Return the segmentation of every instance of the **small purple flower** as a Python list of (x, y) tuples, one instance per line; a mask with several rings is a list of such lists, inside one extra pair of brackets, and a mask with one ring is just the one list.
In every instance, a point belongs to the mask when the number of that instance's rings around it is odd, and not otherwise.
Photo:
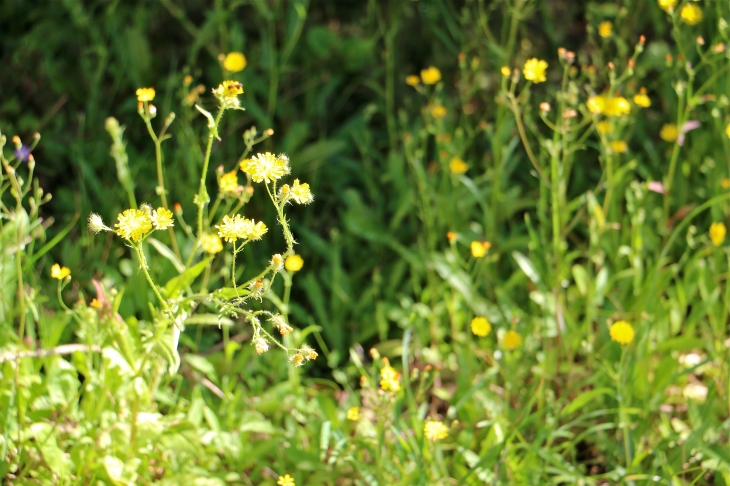
[(15, 158), (20, 160), (24, 162), (27, 162), (30, 155), (31, 151), (29, 147), (24, 145), (20, 145), (14, 152), (14, 154)]
[(680, 132), (678, 139), (678, 144), (682, 147), (684, 144), (685, 138), (685, 134), (692, 130), (700, 127), (701, 123), (696, 120), (688, 120), (683, 126)]

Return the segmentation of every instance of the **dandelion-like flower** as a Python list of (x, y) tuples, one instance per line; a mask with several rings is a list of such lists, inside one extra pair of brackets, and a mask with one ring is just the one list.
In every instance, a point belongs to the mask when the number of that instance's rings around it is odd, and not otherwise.
[(88, 218), (88, 226), (89, 230), (96, 234), (102, 231), (111, 231), (111, 229), (105, 225), (101, 216), (95, 213), (91, 213)]
[(229, 243), (234, 243), (237, 239), (252, 240), (259, 240), (268, 230), (263, 222), (258, 222), (242, 217), (239, 213), (232, 216), (227, 215), (223, 217), (222, 223), (215, 226), (218, 230), (218, 235)]
[(155, 96), (155, 88), (140, 88), (136, 90), (136, 95), (139, 102), (149, 102), (154, 100)]
[(611, 36), (612, 34), (612, 29), (613, 25), (612, 22), (608, 21), (604, 21), (599, 24), (598, 30), (599, 36), (603, 38), (607, 38)]
[(275, 271), (279, 271), (282, 267), (284, 263), (283, 257), (279, 254), (274, 254), (276, 255), (273, 255), (270, 261), (270, 265), (272, 266)]
[(722, 222), (713, 222), (710, 227), (709, 232), (710, 237), (712, 244), (716, 247), (720, 246), (724, 242), (727, 232), (725, 224)]
[(381, 369), (380, 373), (381, 377), (380, 385), (382, 390), (387, 391), (391, 391), (396, 392), (400, 390), (400, 381), (399, 383), (400, 374), (393, 368), (389, 364)]
[(488, 320), (484, 317), (474, 317), (471, 322), (471, 330), (473, 334), (477, 336), (484, 337), (490, 333), (491, 329), (491, 325)]
[(316, 359), (318, 355), (314, 349), (307, 345), (303, 345), (299, 350), (299, 351), (304, 357), (307, 361)]
[(230, 72), (239, 72), (243, 70), (247, 65), (247, 60), (244, 54), (240, 52), (229, 52), (225, 57), (223, 64), (224, 69)]
[(441, 80), (441, 73), (439, 69), (433, 66), (431, 66), (421, 71), (421, 79), (424, 84), (432, 85), (436, 83)]
[(597, 131), (601, 134), (606, 134), (612, 132), (612, 128), (611, 123), (605, 120), (598, 123), (597, 123), (596, 127)]
[(268, 351), (269, 350), (269, 346), (266, 340), (262, 338), (257, 338), (253, 340), (253, 342), (256, 352), (260, 355)]
[(621, 320), (612, 324), (609, 330), (610, 335), (612, 340), (617, 342), (622, 345), (626, 345), (632, 342), (635, 336), (635, 332), (632, 326), (627, 321)]
[(649, 107), (651, 105), (651, 101), (646, 93), (646, 89), (642, 86), (639, 93), (634, 96), (633, 100), (636, 105), (645, 108)]
[(619, 141), (614, 141), (610, 143), (610, 147), (613, 152), (618, 153), (623, 153), (627, 151), (628, 149), (627, 143), (624, 141)]
[(466, 173), (469, 167), (460, 157), (453, 157), (449, 163), (449, 167), (450, 171), (454, 174), (462, 174)]
[(251, 176), (254, 182), (264, 182), (268, 183), (279, 179), (290, 172), (289, 161), (288, 157), (283, 154), (277, 156), (269, 152), (261, 154), (256, 154), (250, 159), (245, 160), (241, 162), (240, 166), (242, 170)]
[(62, 267), (57, 263), (51, 267), (51, 277), (58, 280), (62, 280), (69, 276), (71, 272), (69, 268), (65, 267), (66, 266)]
[(690, 25), (695, 25), (702, 21), (703, 17), (702, 9), (698, 6), (692, 3), (686, 3), (680, 12), (680, 16), (682, 20), (686, 23)]
[(511, 72), (510, 68), (507, 66), (502, 66), (500, 70), (501, 75), (506, 78), (510, 76)]
[(448, 437), (448, 429), (442, 421), (428, 420), (424, 425), (424, 434), (427, 439), (433, 442), (439, 441), (444, 439)]
[(172, 212), (168, 209), (160, 207), (155, 210), (151, 212), (151, 218), (153, 226), (157, 230), (164, 230), (174, 225)]
[(728, 138), (730, 138), (730, 125), (729, 123), (726, 127), (725, 132)]
[(431, 110), (431, 115), (435, 118), (442, 118), (446, 116), (447, 112), (446, 108), (444, 106), (440, 105), (435, 105)]
[(216, 97), (221, 102), (221, 106), (225, 109), (237, 109), (240, 107), (240, 103), (236, 95), (243, 94), (243, 86), (239, 81), (227, 80), (222, 83), (216, 88), (213, 89), (213, 93)]
[(230, 194), (238, 192), (239, 188), (239, 183), (236, 171), (234, 169), (233, 171), (226, 173), (222, 175), (219, 181), (219, 187), (222, 192)]
[(292, 477), (288, 474), (279, 477), (277, 483), (278, 486), (296, 486), (295, 483), (294, 478)]
[(720, 182), (721, 187), (724, 189), (730, 189), (730, 178), (725, 178), (720, 181)]
[(505, 348), (509, 350), (513, 350), (522, 345), (523, 341), (522, 336), (517, 332), (513, 330), (509, 330), (505, 332), (505, 333), (502, 339), (502, 344)]
[(594, 114), (601, 114), (605, 109), (606, 104), (606, 100), (604, 96), (596, 95), (598, 96), (593, 96), (589, 97), (586, 103), (587, 108)]
[(678, 1), (679, 0), (658, 0), (658, 5), (659, 3), (660, 8), (669, 13), (673, 12), (674, 8), (675, 8)]
[(413, 86), (417, 86), (420, 82), (420, 78), (416, 75), (410, 75), (408, 76), (407, 76), (405, 81), (407, 85)]
[(667, 142), (675, 142), (678, 138), (680, 133), (677, 125), (673, 124), (664, 124), (661, 129), (659, 134), (661, 139)]
[(296, 353), (296, 354), (292, 356), (289, 360), (292, 364), (293, 366), (298, 367), (302, 366), (303, 365), (305, 361), (305, 357), (300, 353)]
[(116, 229), (115, 232), (124, 239), (131, 240), (135, 242), (139, 241), (141, 237), (152, 229), (152, 222), (149, 215), (145, 211), (138, 209), (127, 209), (118, 215), (117, 219), (118, 221), (115, 225)]
[(548, 66), (547, 62), (543, 60), (539, 60), (535, 58), (527, 60), (524, 66), (523, 71), (525, 79), (537, 84), (546, 81), (546, 70)]
[(304, 261), (300, 255), (294, 254), (286, 258), (285, 263), (285, 269), (292, 272), (296, 272), (302, 269)]
[(627, 99), (621, 96), (613, 97), (606, 100), (605, 113), (608, 116), (620, 116), (629, 114), (631, 109), (631, 105)]
[(201, 243), (201, 248), (206, 252), (210, 254), (215, 254), (223, 250), (222, 242), (219, 236), (215, 234), (207, 234), (202, 237)]
[(348, 409), (346, 413), (346, 417), (348, 420), (355, 421), (359, 421), (360, 419), (360, 408), (356, 406)]
[(487, 241), (472, 241), (470, 246), (472, 255), (476, 258), (481, 258), (485, 256), (487, 252), (491, 247), (491, 243)]
[(291, 198), (299, 204), (308, 204), (312, 202), (314, 197), (310, 190), (310, 187), (308, 183), (300, 183), (296, 178), (290, 189)]

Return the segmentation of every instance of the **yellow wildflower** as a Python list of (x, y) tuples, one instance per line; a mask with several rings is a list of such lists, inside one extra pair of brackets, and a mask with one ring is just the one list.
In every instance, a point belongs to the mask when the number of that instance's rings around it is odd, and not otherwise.
[(136, 90), (136, 94), (138, 101), (143, 102), (149, 102), (155, 99), (155, 88), (140, 88)]
[(98, 299), (94, 298), (93, 298), (91, 302), (89, 304), (90, 307), (97, 309), (101, 309), (103, 306), (101, 302)]
[(164, 230), (174, 225), (172, 212), (168, 209), (160, 207), (153, 211), (152, 211), (150, 216), (153, 225), (156, 230)]
[(247, 65), (247, 60), (244, 54), (240, 52), (231, 52), (226, 55), (224, 60), (223, 65), (226, 70), (230, 72), (239, 72), (243, 70)]
[(437, 105), (432, 108), (431, 113), (434, 118), (442, 118), (446, 116), (447, 112), (446, 108), (441, 105)]
[(599, 36), (603, 38), (607, 38), (611, 36), (612, 34), (612, 26), (613, 28), (612, 22), (608, 21), (604, 21), (600, 23), (598, 30)]
[(523, 341), (521, 335), (517, 332), (513, 330), (508, 330), (504, 335), (502, 341), (502, 345), (509, 350), (513, 350), (518, 347), (522, 345)]
[(299, 367), (303, 365), (305, 360), (304, 356), (300, 353), (296, 353), (296, 354), (289, 359), (289, 360), (295, 367)]
[(645, 108), (649, 107), (651, 105), (651, 101), (646, 92), (646, 90), (643, 86), (640, 90), (640, 93), (636, 94), (633, 99), (634, 103), (639, 106)]
[(726, 127), (725, 132), (729, 139), (730, 137), (730, 122)]
[(606, 134), (612, 132), (612, 128), (611, 123), (605, 120), (598, 123), (597, 123), (596, 127), (597, 131), (601, 134)]
[(400, 381), (399, 383), (400, 374), (393, 368), (389, 364), (381, 369), (380, 374), (382, 379), (381, 379), (380, 383), (382, 390), (386, 391), (390, 390), (391, 391), (396, 392), (400, 390)]
[(222, 108), (227, 109), (240, 109), (240, 104), (237, 95), (244, 93), (243, 86), (240, 82), (231, 80), (226, 80), (219, 85), (218, 87), (213, 89), (213, 93), (221, 103)]
[(710, 227), (709, 232), (710, 238), (714, 246), (718, 247), (724, 242), (727, 232), (726, 227), (723, 222), (713, 222)]
[(703, 15), (702, 9), (698, 6), (691, 3), (687, 3), (681, 10), (680, 15), (681, 19), (686, 23), (690, 25), (695, 25), (702, 21)]
[(211, 254), (215, 254), (223, 250), (222, 242), (219, 236), (215, 234), (206, 234), (201, 241), (201, 248), (206, 252)]
[(417, 86), (420, 82), (420, 78), (416, 75), (410, 75), (408, 76), (407, 76), (405, 81), (407, 85), (413, 86)]
[(491, 325), (488, 320), (484, 317), (474, 317), (471, 322), (471, 330), (473, 334), (481, 337), (485, 337), (490, 333), (491, 329)]
[(433, 66), (428, 68), (421, 71), (421, 78), (424, 84), (428, 84), (431, 85), (436, 83), (441, 80), (441, 73), (439, 69)]
[(62, 267), (57, 263), (51, 267), (51, 277), (58, 280), (62, 280), (70, 275), (70, 269), (66, 267)]
[(586, 103), (587, 108), (594, 114), (601, 114), (605, 110), (606, 104), (606, 100), (604, 96), (597, 95), (589, 97)]
[(472, 241), (470, 246), (472, 254), (475, 258), (482, 258), (491, 247), (491, 243), (487, 241)]
[(622, 320), (616, 322), (612, 324), (609, 331), (611, 339), (623, 345), (627, 345), (633, 341), (635, 334), (633, 327), (626, 321)]
[(313, 200), (313, 195), (310, 190), (310, 187), (308, 183), (301, 183), (296, 178), (290, 190), (291, 197), (299, 204), (310, 204)]
[(469, 166), (459, 157), (453, 157), (449, 163), (449, 167), (452, 173), (457, 174), (463, 174), (468, 171)]
[(137, 209), (128, 209), (118, 215), (118, 221), (115, 225), (117, 234), (123, 238), (137, 242), (141, 237), (152, 229), (152, 222), (148, 214), (144, 211)]
[(266, 226), (263, 222), (257, 222), (243, 217), (239, 214), (236, 214), (232, 217), (227, 215), (223, 217), (223, 222), (219, 225), (215, 225), (218, 230), (218, 235), (228, 242), (233, 243), (238, 239), (251, 240), (259, 240), (268, 230)]
[(237, 193), (239, 188), (239, 183), (237, 175), (236, 170), (233, 170), (222, 175), (219, 181), (219, 187), (222, 192), (231, 194), (232, 193)]
[(433, 442), (439, 441), (444, 439), (448, 437), (448, 428), (440, 421), (429, 420), (425, 422), (424, 429), (424, 434), (427, 439)]
[(352, 407), (347, 410), (346, 415), (347, 419), (353, 421), (359, 421), (360, 419), (360, 408), (356, 406)]
[(674, 8), (676, 5), (678, 0), (658, 0), (658, 5), (659, 3), (660, 8), (669, 13), (673, 12)]
[(660, 131), (660, 138), (665, 141), (670, 142), (674, 142), (678, 139), (679, 131), (677, 125), (673, 124), (664, 124)]
[(251, 176), (254, 182), (264, 182), (268, 183), (279, 179), (290, 172), (289, 161), (288, 157), (283, 154), (277, 156), (269, 152), (261, 153), (255, 155), (250, 159), (241, 162), (241, 166), (242, 170)]
[(547, 62), (543, 60), (539, 60), (535, 58), (527, 60), (524, 66), (523, 71), (525, 79), (536, 83), (546, 82), (546, 70), (548, 66)]
[(628, 147), (626, 141), (622, 141), (618, 140), (620, 141), (614, 141), (610, 143), (610, 147), (613, 152), (619, 153), (623, 153), (627, 151)]
[(618, 116), (625, 115), (630, 113), (631, 106), (627, 99), (623, 97), (619, 96), (617, 97), (613, 97), (607, 100), (605, 110), (605, 114), (608, 116)]
[(730, 178), (725, 178), (720, 181), (720, 182), (721, 187), (724, 189), (730, 189)]
[(503, 77), (509, 77), (511, 73), (511, 71), (509, 67), (508, 66), (504, 66), (502, 67), (501, 67), (500, 71)]
[(277, 483), (278, 486), (296, 486), (295, 483), (294, 478), (292, 477), (288, 474), (279, 477)]
[(287, 257), (284, 264), (285, 268), (289, 271), (296, 272), (301, 270), (304, 262), (302, 257), (298, 254), (294, 254)]

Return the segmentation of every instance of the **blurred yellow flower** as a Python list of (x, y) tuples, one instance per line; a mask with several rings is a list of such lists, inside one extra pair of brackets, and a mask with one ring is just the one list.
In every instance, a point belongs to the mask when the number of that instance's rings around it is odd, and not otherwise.
[(610, 336), (612, 340), (618, 342), (619, 344), (626, 345), (632, 342), (635, 336), (635, 332), (632, 326), (627, 321), (621, 320), (612, 324), (609, 330)]
[(633, 100), (635, 104), (643, 108), (647, 108), (651, 105), (651, 101), (646, 92), (646, 88), (642, 87), (639, 93), (634, 96)]
[(239, 183), (237, 175), (236, 170), (233, 170), (222, 175), (219, 181), (219, 187), (222, 192), (230, 194), (238, 192), (239, 187)]
[(458, 237), (456, 233), (454, 232), (449, 231), (446, 235), (448, 240), (451, 242), (452, 242), (456, 241)]
[(606, 116), (620, 116), (625, 115), (630, 113), (631, 106), (627, 99), (621, 96), (613, 97), (608, 99), (606, 103), (605, 112)]
[(452, 173), (457, 174), (462, 174), (466, 173), (469, 167), (460, 157), (453, 157), (449, 163), (449, 167)]
[(427, 84), (431, 85), (436, 83), (441, 80), (441, 73), (439, 69), (431, 65), (430, 67), (421, 71), (421, 78), (424, 84)]
[(509, 77), (511, 73), (511, 71), (509, 67), (508, 66), (504, 66), (502, 67), (501, 67), (500, 71), (503, 77)]
[(726, 227), (723, 222), (713, 222), (710, 227), (709, 232), (710, 238), (713, 245), (717, 247), (721, 245), (724, 241), (727, 233)]
[(447, 112), (446, 108), (441, 105), (437, 105), (432, 108), (431, 113), (434, 118), (442, 118), (446, 116)]
[(725, 132), (729, 139), (730, 137), (730, 125), (729, 123), (726, 127)]
[(118, 215), (117, 219), (118, 221), (115, 225), (117, 234), (123, 238), (137, 242), (141, 237), (152, 229), (152, 222), (146, 212), (138, 209), (127, 209)]
[(611, 123), (605, 120), (598, 123), (597, 123), (596, 127), (597, 131), (601, 134), (606, 134), (612, 132), (612, 128)]
[(290, 190), (291, 196), (298, 204), (310, 204), (313, 200), (313, 195), (310, 190), (310, 187), (308, 183), (300, 183), (296, 178)]
[(598, 30), (599, 35), (603, 38), (607, 38), (611, 36), (612, 34), (612, 26), (613, 28), (612, 22), (608, 21), (604, 21), (600, 23)]
[(94, 298), (93, 298), (91, 302), (89, 304), (90, 307), (97, 309), (101, 309), (103, 306), (103, 305), (98, 299)]
[(352, 421), (356, 421), (360, 420), (360, 408), (356, 406), (348, 409), (346, 413), (346, 417), (347, 419)]
[(150, 217), (153, 225), (156, 230), (164, 230), (170, 227), (174, 226), (173, 217), (172, 212), (168, 209), (160, 207), (153, 211), (152, 210)]
[(474, 317), (471, 322), (471, 330), (473, 334), (481, 337), (485, 337), (490, 333), (491, 329), (491, 325), (488, 320), (484, 317)]
[(614, 141), (610, 143), (610, 147), (613, 152), (619, 153), (623, 153), (627, 151), (628, 147), (627, 148), (627, 143), (624, 141)]
[(470, 247), (472, 254), (475, 258), (480, 258), (484, 257), (486, 253), (491, 247), (491, 243), (487, 241), (472, 241)]
[(232, 215), (232, 217), (228, 215), (224, 216), (221, 224), (215, 226), (218, 230), (218, 235), (230, 243), (235, 243), (237, 239), (250, 240), (259, 240), (268, 230), (266, 226), (263, 222), (256, 222), (250, 219), (243, 217), (239, 214)]
[(604, 96), (597, 95), (589, 97), (586, 103), (587, 108), (594, 114), (601, 114), (605, 110), (606, 104), (606, 100)]
[(62, 267), (57, 263), (51, 267), (51, 277), (58, 280), (62, 280), (69, 276), (71, 272), (69, 268), (65, 267), (66, 266)]
[(448, 437), (448, 428), (440, 421), (429, 420), (425, 422), (424, 429), (424, 434), (427, 439), (433, 442), (439, 441), (444, 439)]
[(695, 25), (702, 21), (703, 15), (702, 9), (698, 6), (692, 3), (687, 3), (681, 10), (680, 15), (682, 20), (686, 23), (690, 25)]
[(304, 262), (302, 257), (298, 254), (294, 254), (287, 257), (285, 261), (285, 268), (289, 271), (296, 272), (301, 270)]
[(215, 234), (208, 234), (202, 237), (201, 244), (201, 248), (206, 252), (211, 254), (215, 254), (223, 250), (222, 242), (219, 236)]
[(526, 61), (523, 70), (524, 78), (537, 84), (546, 81), (546, 70), (548, 66), (547, 62), (543, 60), (538, 60), (537, 58), (533, 58)]
[(509, 350), (513, 350), (518, 347), (522, 345), (523, 341), (521, 335), (517, 332), (513, 330), (509, 330), (505, 332), (502, 341), (502, 345)]
[(136, 94), (138, 101), (143, 102), (148, 102), (154, 100), (155, 96), (155, 88), (140, 88), (136, 90)]
[(278, 486), (296, 486), (295, 483), (294, 478), (292, 477), (288, 474), (279, 477), (277, 483)]
[(417, 86), (420, 82), (420, 78), (416, 75), (410, 75), (408, 76), (407, 76), (405, 81), (407, 85), (413, 86)]
[(231, 52), (226, 55), (224, 60), (223, 65), (226, 70), (230, 72), (239, 72), (243, 70), (247, 65), (247, 60), (244, 54), (240, 52)]
[(677, 125), (673, 124), (664, 124), (661, 129), (659, 134), (661, 139), (668, 142), (674, 142), (678, 139), (679, 131)]
[(720, 184), (723, 189), (730, 189), (730, 178), (725, 178), (721, 180)]
[(290, 172), (289, 159), (286, 155), (282, 154), (276, 156), (270, 152), (255, 154), (251, 159), (247, 159), (241, 162), (240, 166), (242, 170), (251, 176), (254, 182), (264, 182), (268, 183), (279, 179)]
[(390, 390), (391, 391), (396, 392), (400, 390), (400, 381), (399, 383), (400, 374), (393, 368), (389, 365), (384, 366), (380, 372), (381, 378), (380, 385), (382, 390), (386, 391)]
[(676, 5), (678, 1), (679, 0), (658, 0), (658, 3), (660, 7), (661, 8), (668, 13), (671, 13)]

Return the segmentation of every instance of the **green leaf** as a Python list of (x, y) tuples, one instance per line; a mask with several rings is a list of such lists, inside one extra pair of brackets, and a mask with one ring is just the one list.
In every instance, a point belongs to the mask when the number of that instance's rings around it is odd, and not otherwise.
[(181, 273), (185, 271), (185, 266), (169, 247), (158, 240), (150, 237), (145, 240), (148, 242), (164, 257), (170, 261), (175, 267), (178, 272)]
[(212, 381), (217, 382), (217, 375), (214, 367), (208, 360), (203, 357), (192, 354), (185, 354), (183, 360), (187, 363), (194, 369), (204, 374), (208, 378)]
[(176, 294), (192, 284), (192, 283), (203, 271), (213, 258), (208, 258), (203, 260), (167, 282), (164, 288), (165, 295), (169, 298), (173, 298)]
[(580, 265), (575, 265), (572, 267), (572, 271), (576, 285), (581, 295), (586, 295), (588, 286), (588, 276), (586, 271), (584, 267)]
[(512, 254), (513, 258), (515, 259), (522, 270), (530, 279), (533, 283), (537, 284), (540, 282), (540, 278), (539, 274), (530, 259), (523, 254), (517, 251), (513, 251)]
[(233, 325), (233, 321), (225, 316), (218, 314), (196, 314), (187, 318), (184, 323), (186, 325), (191, 325), (195, 324), (200, 325), (216, 325), (220, 327), (224, 325), (228, 326)]
[(702, 339), (689, 336), (679, 336), (668, 339), (659, 344), (656, 349), (657, 352), (676, 351), (687, 351), (698, 348), (705, 349), (706, 341)]
[(605, 394), (613, 394), (616, 390), (606, 387), (604, 388), (600, 388), (588, 391), (576, 397), (570, 404), (566, 405), (560, 413), (560, 415), (568, 415), (582, 408), (599, 396)]

